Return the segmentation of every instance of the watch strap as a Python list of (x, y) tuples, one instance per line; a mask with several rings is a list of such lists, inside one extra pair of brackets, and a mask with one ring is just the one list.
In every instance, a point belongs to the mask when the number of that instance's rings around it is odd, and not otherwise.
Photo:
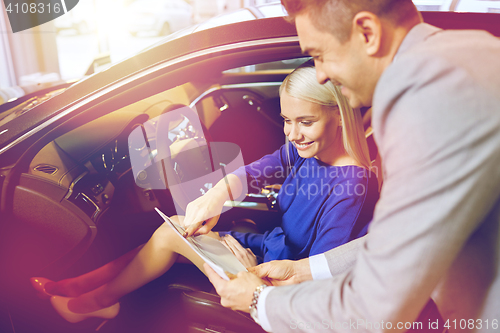
[(264, 284), (261, 284), (263, 285), (258, 286), (253, 293), (252, 301), (249, 307), (249, 311), (252, 318), (253, 318), (256, 323), (260, 324), (258, 318), (257, 304), (258, 304), (259, 297), (262, 291), (268, 286)]

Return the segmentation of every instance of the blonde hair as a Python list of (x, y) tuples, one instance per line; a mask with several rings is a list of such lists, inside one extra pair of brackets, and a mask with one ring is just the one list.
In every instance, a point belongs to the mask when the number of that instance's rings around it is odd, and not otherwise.
[(352, 109), (349, 104), (346, 98), (341, 94), (340, 89), (329, 81), (324, 84), (317, 83), (316, 75), (316, 71), (314, 66), (308, 62), (297, 68), (285, 78), (279, 89), (280, 97), (284, 89), (289, 96), (330, 107), (338, 107), (340, 114), (342, 125), (342, 139), (344, 148), (350, 157), (354, 159), (362, 166), (369, 169), (371, 165), (368, 148), (364, 132), (362, 118), (359, 109)]

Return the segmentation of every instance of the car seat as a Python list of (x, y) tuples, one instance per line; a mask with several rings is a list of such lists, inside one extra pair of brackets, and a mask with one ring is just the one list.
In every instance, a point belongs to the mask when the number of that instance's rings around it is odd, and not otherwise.
[(276, 114), (279, 118), (280, 108), (274, 104), (265, 103), (261, 97), (249, 92), (241, 91), (238, 98), (231, 98), (232, 102), (228, 108), (222, 111), (220, 115), (209, 128), (210, 135), (214, 141), (223, 142), (232, 142), (238, 145), (242, 152), (244, 163), (248, 164), (257, 160), (267, 154), (271, 154), (285, 143), (285, 138), (282, 125), (276, 122)]

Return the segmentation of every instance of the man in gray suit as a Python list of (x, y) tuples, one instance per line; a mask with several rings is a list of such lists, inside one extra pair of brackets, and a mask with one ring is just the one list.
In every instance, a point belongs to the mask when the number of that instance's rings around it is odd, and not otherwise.
[[(499, 331), (500, 313), (500, 41), (487, 33), (479, 31), (445, 31), (423, 23), (411, 0), (282, 0), (287, 12), (295, 21), (302, 50), (314, 58), (320, 83), (329, 80), (341, 86), (352, 107), (373, 106), (372, 124), (384, 169), (384, 183), (368, 236), (321, 255), (300, 261), (271, 262), (260, 266), (253, 273), (240, 273), (237, 279), (226, 282), (206, 268), (224, 306), (253, 313), (253, 317), (268, 331), (280, 332), (297, 330), (322, 331), (329, 329), (340, 331), (400, 331), (412, 328), (432, 329), (435, 323), (423, 322), (415, 327), (414, 321), (431, 296), (436, 300), (449, 330)], [(258, 276), (266, 278), (275, 285), (303, 282), (297, 285), (266, 287)]]

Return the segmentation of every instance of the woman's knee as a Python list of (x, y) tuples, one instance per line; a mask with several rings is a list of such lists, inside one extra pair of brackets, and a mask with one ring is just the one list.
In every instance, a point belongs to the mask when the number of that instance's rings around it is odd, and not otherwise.
[(179, 235), (176, 235), (174, 230), (166, 222), (159, 226), (153, 234), (150, 240), (154, 245), (156, 247), (167, 249), (171, 248), (173, 243), (176, 242)]

